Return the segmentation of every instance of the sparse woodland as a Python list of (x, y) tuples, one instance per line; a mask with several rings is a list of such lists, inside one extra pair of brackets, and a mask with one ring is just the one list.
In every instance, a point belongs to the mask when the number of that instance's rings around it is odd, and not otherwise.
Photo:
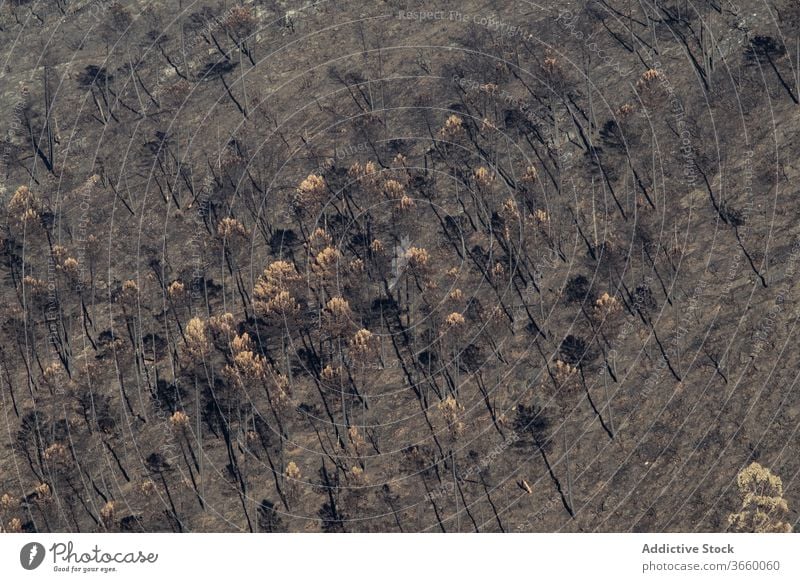
[[(2, 171), (0, 355), (0, 525), (5, 532), (248, 531), (252, 532), (793, 531), (800, 509), (796, 333), (800, 246), (798, 221), (800, 13), (795, 0), (545, 2), (545, 11), (525, 2), (470, 3), (358, 2), (198, 1), (46, 2), (18, 0), (0, 4)], [(423, 21), (408, 14), (441, 9), (444, 19)]]

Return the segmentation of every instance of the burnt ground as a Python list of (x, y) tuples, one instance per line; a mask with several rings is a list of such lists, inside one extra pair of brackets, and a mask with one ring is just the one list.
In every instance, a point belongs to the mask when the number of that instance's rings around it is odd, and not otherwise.
[(2, 525), (8, 531), (723, 531), (740, 502), (735, 476), (755, 460), (781, 477), (791, 525), (800, 509), (796, 334), (800, 247), (797, 209), (800, 13), (790, 1), (688, 2), (320, 2), (46, 2), (17, 0), (0, 4), (2, 167), (2, 251), (0, 496)]

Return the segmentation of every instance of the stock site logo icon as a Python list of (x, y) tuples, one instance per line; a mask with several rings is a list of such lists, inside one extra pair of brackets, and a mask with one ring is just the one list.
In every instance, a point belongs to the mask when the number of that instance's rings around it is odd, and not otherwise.
[(27, 570), (33, 570), (40, 566), (45, 557), (45, 549), (42, 544), (35, 542), (31, 542), (24, 545), (20, 552), (20, 562), (23, 568)]
[(392, 275), (389, 281), (389, 290), (393, 290), (402, 277), (408, 266), (408, 252), (411, 247), (411, 242), (408, 235), (404, 235), (394, 249), (394, 253), (392, 261)]

